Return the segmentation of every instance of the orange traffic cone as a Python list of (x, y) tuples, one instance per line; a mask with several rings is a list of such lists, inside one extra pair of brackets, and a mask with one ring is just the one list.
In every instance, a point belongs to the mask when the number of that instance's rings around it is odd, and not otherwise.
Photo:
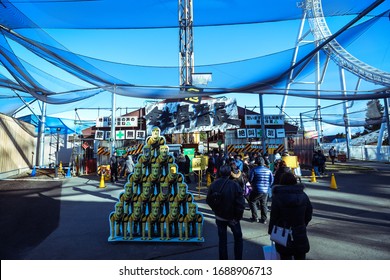
[(317, 182), (315, 174), (314, 169), (312, 169), (311, 179), (310, 182), (316, 183)]
[(332, 173), (331, 178), (330, 188), (336, 190), (338, 190), (337, 184), (335, 178), (334, 173)]
[(99, 186), (99, 188), (105, 188), (104, 173), (105, 172), (101, 172), (101, 178)]

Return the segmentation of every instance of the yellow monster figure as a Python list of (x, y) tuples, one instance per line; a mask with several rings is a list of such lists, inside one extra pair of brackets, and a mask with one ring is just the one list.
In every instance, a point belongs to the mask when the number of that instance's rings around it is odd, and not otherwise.
[(150, 182), (143, 182), (142, 187), (142, 193), (135, 199), (142, 204), (143, 215), (144, 214), (146, 213), (146, 205), (148, 209), (148, 212), (150, 212), (150, 200), (152, 196), (151, 186)]
[[(129, 240), (133, 240), (134, 234), (137, 234), (137, 232), (142, 230), (142, 220), (144, 216), (143, 217), (142, 211), (142, 207), (141, 203), (137, 202), (134, 202), (132, 208), (133, 208), (133, 212), (129, 215), (128, 219), (129, 227), (128, 225), (129, 231)], [(127, 230), (127, 223), (125, 223), (125, 227)], [(124, 235), (124, 239), (126, 239), (126, 232)]]
[(159, 154), (159, 148), (161, 145), (165, 145), (165, 138), (162, 136), (160, 136), (160, 128), (156, 127), (153, 127), (152, 130), (152, 135), (150, 136), (146, 139), (146, 143), (151, 149), (151, 153), (152, 157), (157, 157)]
[(164, 217), (160, 212), (160, 206), (158, 202), (153, 202), (152, 205), (150, 213), (145, 217), (143, 218), (142, 227), (142, 239), (144, 240), (146, 239), (145, 234), (145, 225), (147, 222), (148, 230), (148, 240), (152, 240), (152, 236), (157, 236), (155, 235), (160, 234), (160, 239), (163, 239), (164, 236), (163, 231), (163, 227)]
[(184, 218), (184, 222), (185, 240), (188, 240), (190, 235), (189, 232), (189, 228), (190, 226), (192, 230), (191, 233), (191, 237), (193, 237), (197, 236), (198, 240), (202, 240), (202, 229), (203, 217), (201, 213), (197, 213), (197, 205), (193, 203), (189, 203), (188, 206), (188, 214), (186, 214)]
[(167, 175), (163, 177), (161, 177), (160, 181), (165, 183), (168, 184), (169, 187), (172, 191), (173, 189), (173, 194), (176, 195), (178, 190), (177, 189), (179, 184), (184, 182), (184, 178), (182, 174), (181, 173), (177, 173), (177, 169), (178, 169), (176, 164), (172, 163), (173, 164), (169, 164), (169, 171)]
[(130, 175), (132, 176), (129, 175), (129, 178), (125, 186), (130, 185), (133, 189), (133, 193), (135, 194), (139, 194), (142, 190), (142, 184), (144, 180), (144, 176), (142, 173), (142, 165), (137, 163), (134, 168), (134, 172)]
[(109, 219), (110, 219), (110, 233), (111, 231), (110, 240), (115, 239), (116, 236), (120, 236), (121, 234), (121, 229), (124, 233), (126, 231), (124, 228), (124, 223), (127, 218), (127, 215), (124, 215), (123, 205), (120, 201), (115, 204), (115, 212), (111, 212)]
[(139, 155), (137, 163), (141, 165), (143, 175), (149, 175), (151, 167), (152, 160), (153, 158), (151, 148), (149, 145), (145, 145), (143, 148), (143, 154)]
[(160, 205), (160, 209), (161, 213), (163, 213), (163, 209), (165, 205), (165, 213), (168, 213), (169, 209), (169, 202), (172, 198), (172, 193), (171, 189), (167, 183), (164, 182), (160, 184), (160, 190), (159, 192), (152, 200), (158, 201)]
[[(179, 209), (179, 204), (176, 202), (174, 202), (170, 204), (170, 210), (168, 214), (167, 214), (165, 218), (166, 232), (166, 240), (170, 240), (172, 235), (173, 236), (178, 236), (180, 241), (183, 237), (182, 234), (182, 226), (180, 226), (180, 231), (179, 228), (179, 221), (182, 220), (183, 222), (183, 216), (180, 214)], [(170, 234), (174, 231), (174, 235)]]
[(183, 183), (179, 183), (181, 184), (178, 184), (178, 193), (174, 196), (173, 201), (178, 203), (182, 208), (181, 214), (182, 213), (185, 215), (187, 211), (187, 202), (192, 202), (193, 200), (193, 198), (191, 194), (189, 193), (187, 193), (187, 184)]
[(144, 178), (144, 181), (146, 181), (150, 183), (152, 190), (152, 194), (160, 192), (159, 191), (159, 187), (161, 175), (161, 171), (160, 166), (158, 163), (153, 163), (151, 166), (151, 172), (148, 176)]
[(129, 212), (129, 208), (132, 204), (136, 198), (136, 196), (133, 192), (133, 188), (132, 188), (131, 184), (125, 184), (125, 191), (120, 194), (119, 197), (119, 201), (123, 204), (124, 208), (124, 214), (128, 214)]
[(169, 170), (168, 169), (168, 165), (173, 163), (174, 161), (174, 159), (172, 155), (169, 155), (169, 147), (166, 145), (161, 145), (159, 149), (159, 153), (158, 157), (154, 159), (154, 162), (158, 163), (160, 165), (162, 172), (162, 173), (164, 176), (168, 174)]

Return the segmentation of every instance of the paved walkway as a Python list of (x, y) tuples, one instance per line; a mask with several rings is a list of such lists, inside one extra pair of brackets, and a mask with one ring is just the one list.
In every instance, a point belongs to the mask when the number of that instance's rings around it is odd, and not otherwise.
[[(80, 260), (123, 260), (127, 259), (188, 260), (205, 260), (218, 259), (218, 238), (212, 213), (204, 200), (207, 189), (203, 188), (199, 191), (193, 183), (190, 188), (205, 219), (203, 236), (206, 240), (202, 243), (167, 243), (159, 242), (125, 243), (108, 243), (109, 229), (108, 215), (113, 210), (124, 183), (116, 184), (106, 183), (106, 189), (99, 188), (99, 178), (93, 175), (55, 180), (48, 176), (42, 176), (0, 180), (0, 214), (1, 237), (0, 254), (1, 259)], [(306, 185), (306, 191), (313, 203), (314, 213), (313, 219), (308, 228), (311, 249), (307, 256), (308, 259), (323, 260), (390, 260), (390, 254), (390, 164), (362, 162), (350, 162), (336, 165), (339, 169), (333, 170), (338, 190), (330, 189), (330, 176), (316, 179), (316, 183), (310, 182), (310, 171), (303, 171), (303, 181)], [(242, 223), (244, 239), (244, 259), (257, 260), (263, 259), (262, 246), (270, 243), (266, 225), (249, 222), (250, 211), (246, 209)], [(359, 171), (351, 166), (370, 166), (372, 170)], [(232, 258), (233, 239), (229, 233), (230, 258)], [(346, 170), (345, 166), (352, 167)]]

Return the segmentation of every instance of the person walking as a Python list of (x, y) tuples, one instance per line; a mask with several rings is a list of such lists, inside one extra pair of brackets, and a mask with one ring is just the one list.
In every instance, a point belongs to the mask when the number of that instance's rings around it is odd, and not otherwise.
[(277, 165), (275, 168), (274, 180), (273, 184), (276, 185), (280, 183), (281, 176), (285, 173), (289, 172), (290, 173), (292, 172), (290, 166), (289, 168), (284, 160), (279, 160), (281, 161), (278, 161)]
[(132, 155), (128, 155), (126, 158), (126, 173), (128, 174), (132, 174), (134, 172), (134, 168), (135, 164), (133, 160)]
[[(261, 157), (257, 157), (257, 167), (253, 168), (250, 173), (249, 180), (252, 187), (252, 190), (249, 196), (249, 205), (251, 212), (252, 217), (250, 219), (251, 222), (259, 221), (259, 223), (267, 224), (267, 201), (268, 193), (269, 189), (273, 183), (274, 178), (272, 173), (265, 165), (265, 160)], [(258, 202), (259, 203), (261, 215), (261, 217), (258, 221), (257, 206)]]
[(115, 178), (115, 182), (118, 182), (118, 163), (117, 154), (118, 153), (114, 152), (110, 159), (110, 164), (111, 178), (111, 182), (113, 183)]
[(320, 150), (318, 150), (319, 164), (319, 165), (318, 169), (320, 174), (323, 175), (325, 174), (326, 158), (322, 151)]
[(334, 164), (334, 163), (336, 156), (336, 151), (334, 147), (335, 146), (332, 146), (328, 153), (329, 153), (329, 156), (331, 160), (332, 164), (333, 166)]
[(118, 167), (120, 167), (119, 177), (120, 179), (124, 177), (126, 169), (126, 157), (127, 156), (123, 155), (119, 158), (118, 163)]
[(320, 166), (320, 156), (317, 151), (314, 151), (313, 154), (312, 161), (312, 165), (314, 172), (316, 176), (320, 176), (319, 168)]
[(210, 184), (214, 181), (216, 174), (215, 159), (212, 153), (209, 153), (207, 169), (206, 170), (207, 178), (208, 185), (210, 182)]
[(220, 192), (221, 188), (221, 206), (216, 209), (213, 209), (215, 216), (219, 240), (219, 260), (228, 260), (227, 237), (227, 227), (229, 227), (233, 234), (234, 240), (234, 258), (241, 261), (243, 253), (243, 241), (240, 221), (242, 218), (244, 210), (244, 199), (242, 189), (234, 180), (229, 179), (231, 172), (231, 167), (227, 165), (220, 166), (220, 177), (211, 184), (207, 194), (206, 201), (208, 205), (211, 205), (211, 197), (214, 192)]
[(271, 208), (270, 221), (268, 231), (268, 235), (272, 232), (274, 225), (292, 229), (292, 237), (286, 247), (283, 246), (276, 243), (275, 246), (282, 260), (289, 260), (293, 259), (298, 260), (304, 260), (306, 257), (306, 253), (310, 251), (310, 246), (307, 234), (306, 228), (312, 218), (313, 208), (309, 198), (304, 191), (304, 184), (298, 183), (296, 177), (291, 173), (284, 173), (281, 178), (280, 184), (274, 186), (272, 203)]

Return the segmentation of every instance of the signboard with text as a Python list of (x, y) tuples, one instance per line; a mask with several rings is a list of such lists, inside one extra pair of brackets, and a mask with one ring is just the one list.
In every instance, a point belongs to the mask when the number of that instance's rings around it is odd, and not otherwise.
[[(284, 125), (284, 115), (264, 115), (264, 124), (267, 125)], [(245, 115), (245, 124), (246, 126), (255, 125), (261, 125), (261, 115)]]

